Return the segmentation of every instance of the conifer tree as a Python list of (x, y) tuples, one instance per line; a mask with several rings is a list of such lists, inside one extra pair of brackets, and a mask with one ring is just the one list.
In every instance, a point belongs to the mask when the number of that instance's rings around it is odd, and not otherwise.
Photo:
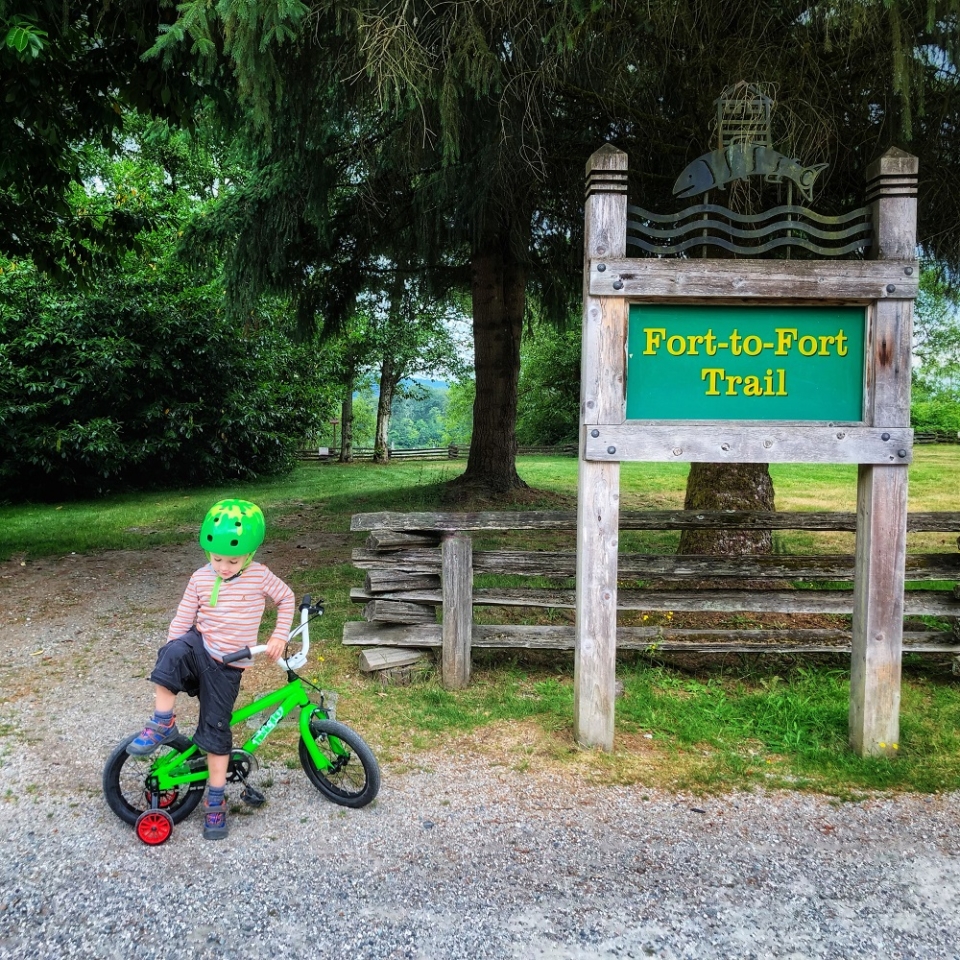
[[(765, 84), (778, 102), (776, 138), (784, 153), (831, 165), (818, 182), (817, 205), (832, 213), (861, 203), (865, 166), (892, 144), (920, 156), (920, 238), (927, 252), (953, 268), (960, 266), (960, 147), (957, 65), (960, 0), (833, 0), (650, 0), (642, 5), (624, 0), (430, 0), (184, 0), (161, 29), (149, 60), (165, 76), (182, 75), (185, 60), (193, 64), (192, 79), (200, 90), (230, 92), (243, 109), (254, 179), (225, 205), (220, 224), (206, 230), (229, 246), (230, 287), (237, 302), (278, 287), (297, 296), (303, 317), (345, 315), (377, 257), (417, 259), (439, 289), (458, 285), (472, 292), (477, 382), (473, 441), (464, 481), (503, 491), (521, 485), (515, 466), (515, 422), (520, 338), (529, 300), (535, 296), (543, 313), (566, 317), (580, 289), (582, 172), (585, 159), (604, 141), (612, 141), (630, 154), (632, 200), (666, 212), (677, 172), (708, 147), (713, 101), (725, 86), (742, 79)], [(157, 21), (144, 15), (145, 28), (157, 31)]]

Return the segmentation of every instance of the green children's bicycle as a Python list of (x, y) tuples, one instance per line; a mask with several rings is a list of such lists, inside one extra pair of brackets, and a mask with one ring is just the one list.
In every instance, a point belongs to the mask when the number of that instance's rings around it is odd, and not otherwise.
[[(380, 788), (380, 771), (372, 750), (356, 732), (334, 719), (334, 705), (323, 692), (294, 671), (306, 664), (309, 647), (309, 623), (323, 612), (322, 601), (313, 605), (308, 595), (300, 604), (300, 624), (291, 631), (288, 642), (301, 641), (301, 649), (296, 655), (277, 661), (287, 675), (287, 685), (233, 712), (230, 725), (233, 729), (264, 710), (274, 709), (253, 735), (231, 753), (228, 770), (228, 782), (243, 784), (241, 799), (250, 806), (260, 806), (266, 797), (246, 780), (258, 767), (254, 754), (284, 717), (299, 707), (299, 760), (310, 782), (329, 800), (344, 807), (361, 808), (373, 801)], [(120, 743), (107, 760), (101, 781), (107, 805), (121, 820), (135, 827), (138, 838), (146, 844), (158, 845), (169, 839), (174, 825), (184, 820), (201, 802), (208, 773), (205, 753), (187, 736), (179, 736), (148, 756), (131, 756), (125, 748), (138, 734), (132, 734)], [(244, 649), (223, 659), (226, 664), (265, 651), (265, 644)]]

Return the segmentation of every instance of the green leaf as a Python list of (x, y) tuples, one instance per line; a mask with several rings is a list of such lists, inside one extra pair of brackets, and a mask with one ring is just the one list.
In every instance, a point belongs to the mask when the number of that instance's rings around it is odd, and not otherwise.
[(13, 22), (4, 39), (4, 46), (16, 52), (23, 59), (36, 59), (43, 51), (45, 47), (45, 41), (48, 35), (46, 31), (40, 29), (30, 22), (18, 17), (14, 18)]
[(21, 54), (26, 50), (30, 43), (30, 35), (29, 31), (21, 27), (14, 27), (9, 30), (5, 39), (5, 45)]

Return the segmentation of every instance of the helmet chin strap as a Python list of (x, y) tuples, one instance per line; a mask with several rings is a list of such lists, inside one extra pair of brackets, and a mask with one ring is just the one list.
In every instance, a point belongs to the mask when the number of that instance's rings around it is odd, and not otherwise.
[[(252, 562), (255, 551), (250, 553), (240, 571), (225, 580), (218, 574), (215, 579), (212, 589), (210, 603), (211, 608), (216, 606), (219, 594), (219, 590), (221, 583), (228, 583), (238, 578), (250, 564)], [(206, 555), (209, 563), (211, 557), (211, 553), (206, 551)]]

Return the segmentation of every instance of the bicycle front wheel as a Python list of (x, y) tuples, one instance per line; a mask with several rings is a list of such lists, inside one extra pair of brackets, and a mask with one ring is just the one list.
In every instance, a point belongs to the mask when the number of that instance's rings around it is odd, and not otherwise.
[[(103, 792), (108, 806), (121, 820), (135, 827), (141, 814), (153, 808), (153, 794), (149, 785), (150, 774), (156, 760), (170, 753), (183, 751), (192, 744), (187, 737), (178, 737), (149, 756), (132, 756), (126, 752), (126, 747), (138, 734), (133, 734), (122, 741), (109, 757), (104, 768), (102, 779)], [(202, 798), (204, 782), (180, 785), (160, 793), (157, 799), (157, 808), (166, 812), (175, 824), (185, 819), (196, 807)]]
[(317, 767), (302, 736), (299, 744), (299, 757), (304, 770), (311, 782), (326, 798), (339, 805), (354, 808), (364, 807), (375, 799), (380, 787), (380, 771), (372, 751), (359, 735), (350, 728), (336, 721), (315, 718), (310, 720), (310, 732), (314, 742), (329, 764), (322, 769)]

